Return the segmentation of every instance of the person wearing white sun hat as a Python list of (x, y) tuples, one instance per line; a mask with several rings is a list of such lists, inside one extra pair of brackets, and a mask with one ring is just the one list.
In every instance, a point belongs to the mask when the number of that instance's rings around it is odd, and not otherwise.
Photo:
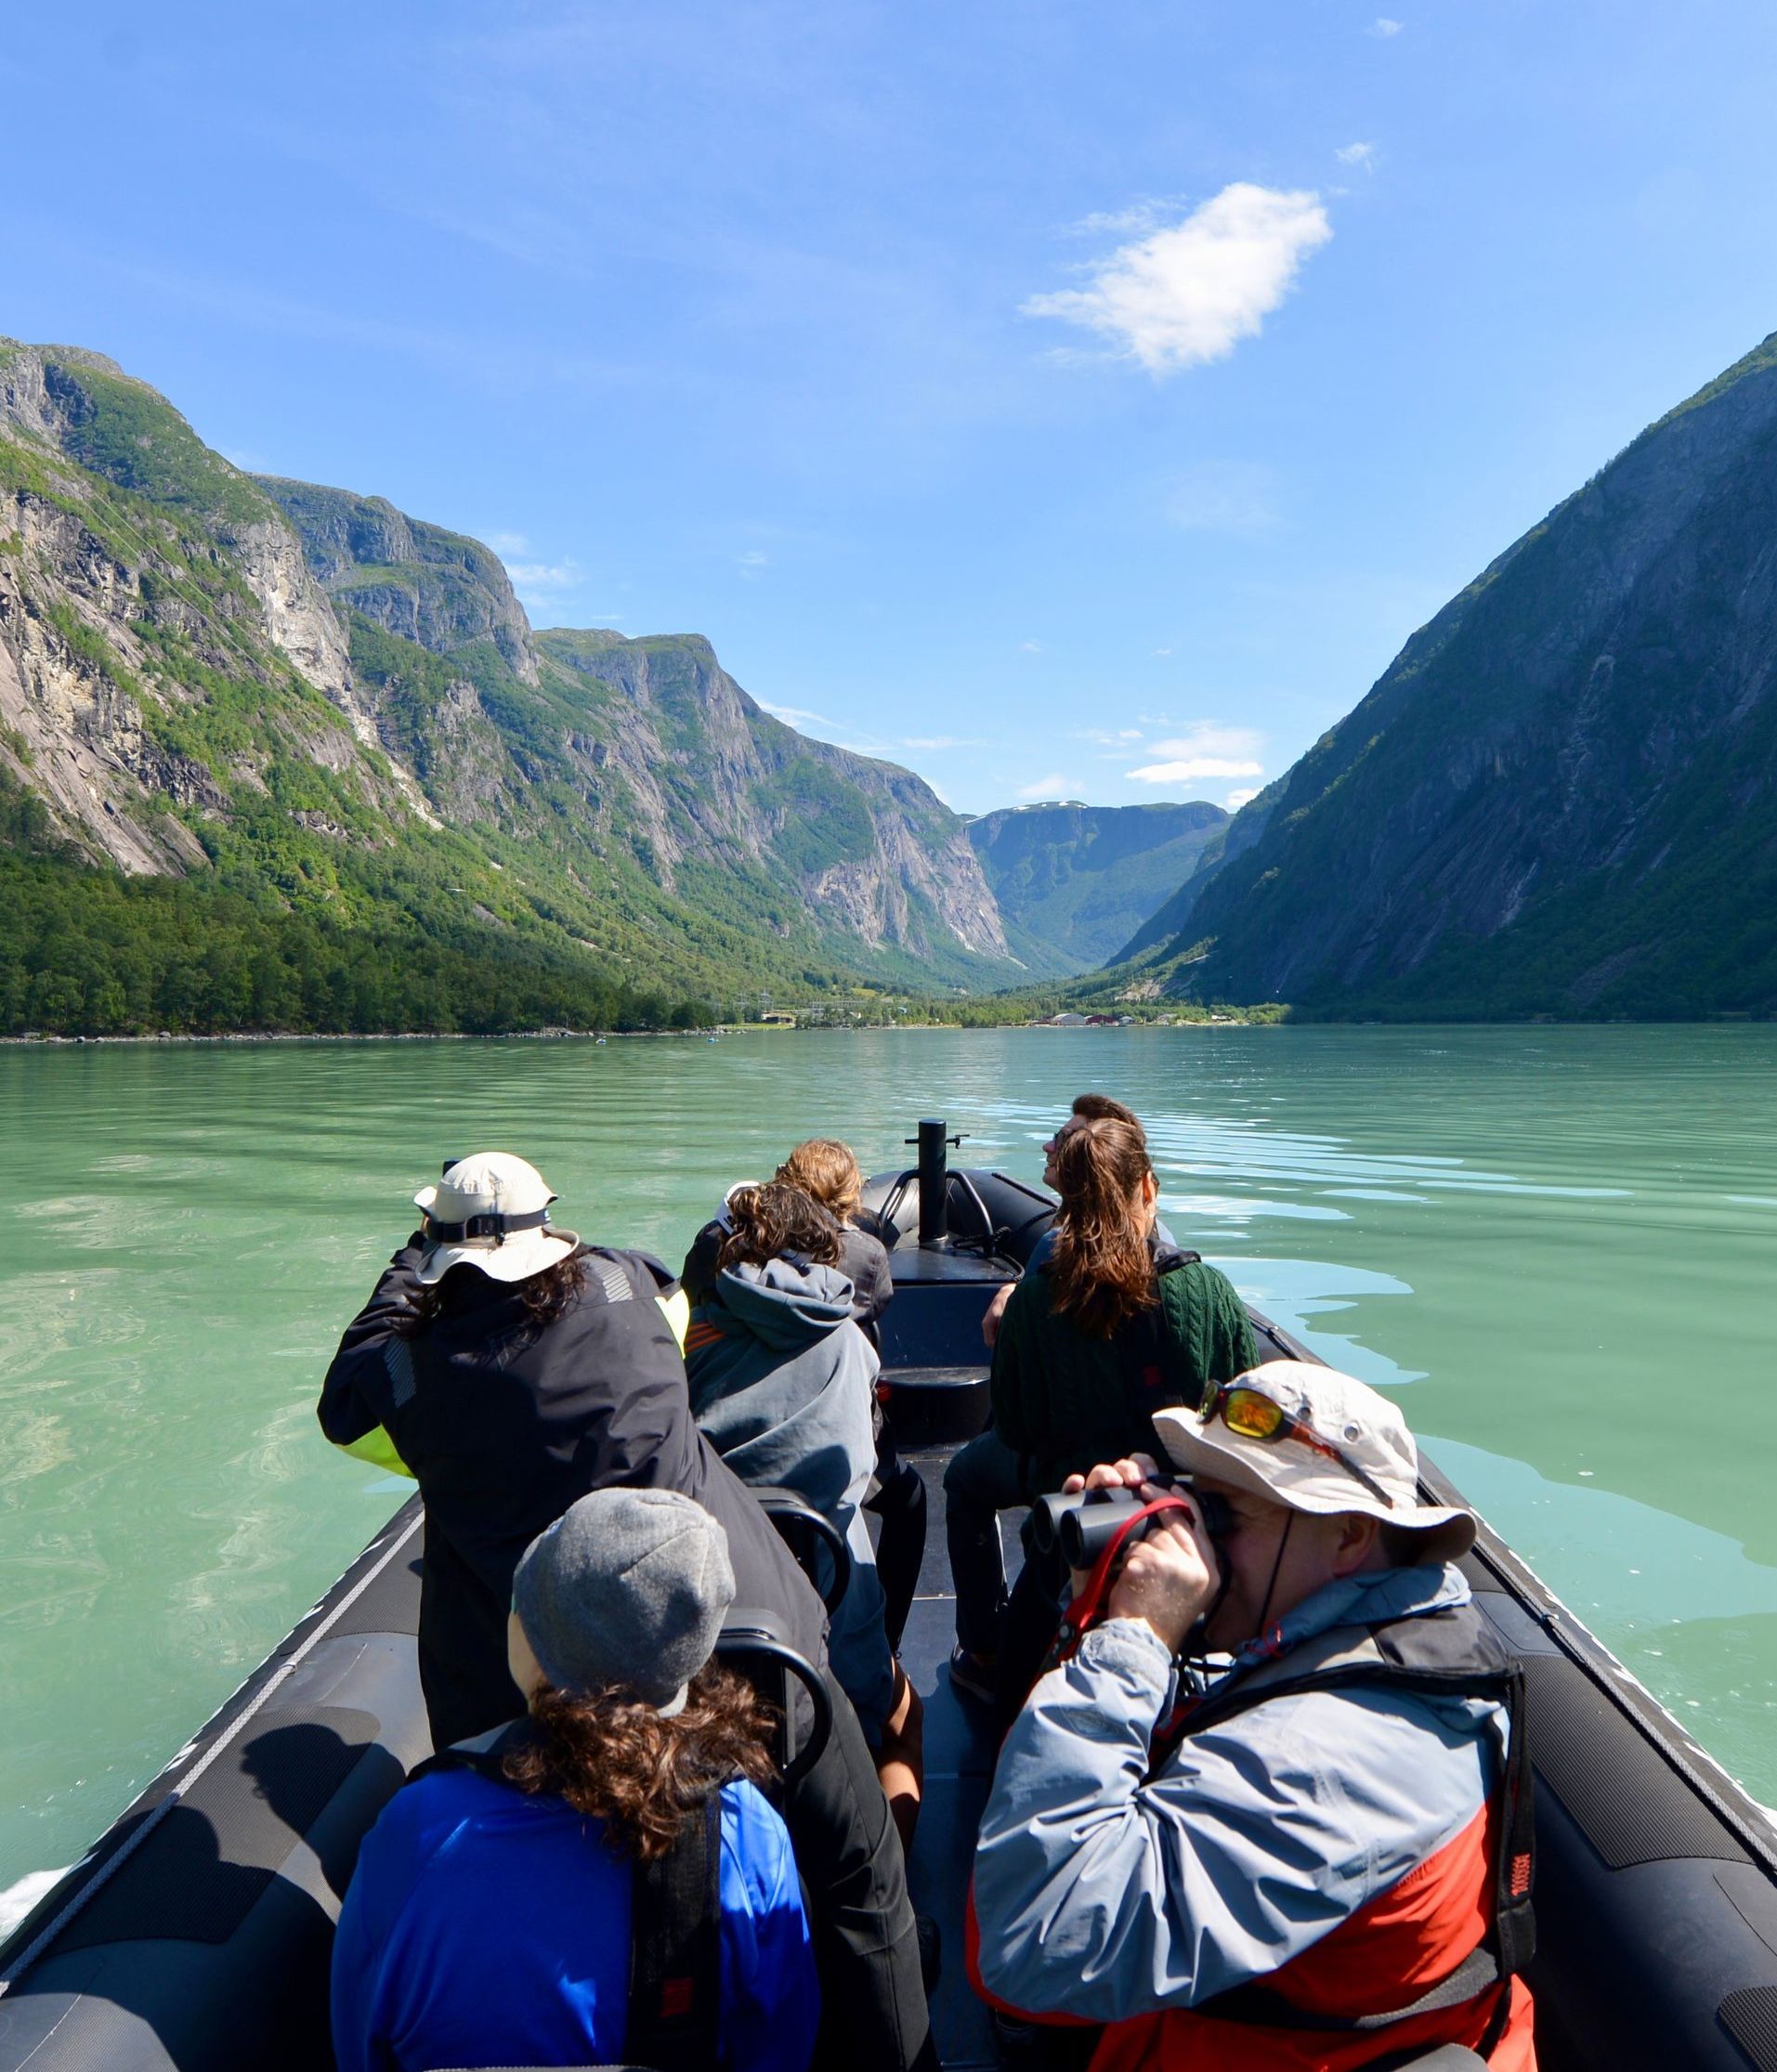
[(515, 1570), (530, 1543), (591, 1491), (614, 1487), (674, 1490), (704, 1507), (723, 1527), (742, 1604), (773, 1613), (794, 1648), (821, 1671), (834, 1712), (835, 1729), (820, 1762), (788, 1792), (784, 1810), (810, 1892), (828, 2025), (853, 2072), (903, 2072), (930, 2050), (916, 1926), (890, 1811), (855, 1714), (828, 1666), (825, 1609), (755, 1500), (704, 1440), (692, 1418), (682, 1352), (684, 1297), (667, 1268), (648, 1254), (590, 1244), (548, 1221), (553, 1192), (525, 1160), (496, 1151), (461, 1159), (414, 1197), (424, 1217), (346, 1333), (323, 1383), (318, 1415), (328, 1439), (361, 1457), (416, 1479), (426, 1508), (418, 1641), (421, 1681), (435, 1748), (501, 1727), (524, 1706), (508, 1665), (507, 1629)]
[(1106, 2024), (1092, 2072), (1188, 2065), (1196, 2072), (1349, 2072), (1454, 2045), (1504, 2072), (1535, 2072), (1531, 1998), (1520, 1974), (1531, 1949), (1531, 1788), (1521, 1666), (1474, 1604), (1457, 1562), (1476, 1538), (1471, 1511), (1422, 1500), (1417, 1446), (1397, 1407), (1363, 1383), (1316, 1365), (1280, 1360), (1209, 1388), (1198, 1409), (1161, 1409), (1153, 1422), (1180, 1484), (1145, 1455), (1100, 1466), (1067, 1487), (1138, 1492), (1141, 1513), (1091, 1574), (1076, 1573), (1056, 1663), (1038, 1683), (1005, 1740), (980, 1831), (974, 1886), (978, 1986), (1008, 2013)]
[(579, 1233), (551, 1227), (548, 1209), (557, 1198), (536, 1168), (524, 1160), (506, 1153), (483, 1153), (449, 1166), (440, 1182), (424, 1187), (412, 1198), (422, 1212), (426, 1248), (416, 1275), (422, 1285), (437, 1284), (454, 1265), (471, 1264), (492, 1280), (512, 1284), (524, 1281), (569, 1258), (580, 1245)]

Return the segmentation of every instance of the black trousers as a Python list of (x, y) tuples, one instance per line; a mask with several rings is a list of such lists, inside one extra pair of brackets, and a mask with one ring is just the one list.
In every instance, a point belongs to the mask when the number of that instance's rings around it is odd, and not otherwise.
[(814, 1913), (810, 1927), (824, 2003), (815, 2065), (837, 2072), (937, 2072), (915, 1926), (900, 1843), (867, 1743), (850, 1703), (828, 1669), (821, 1672), (835, 1715), (831, 1739), (812, 1772), (785, 1794), (783, 1812)]

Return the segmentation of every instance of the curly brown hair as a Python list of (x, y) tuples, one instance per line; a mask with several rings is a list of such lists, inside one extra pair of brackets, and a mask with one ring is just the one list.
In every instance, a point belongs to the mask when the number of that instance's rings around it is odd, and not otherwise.
[(558, 1795), (579, 1813), (604, 1822), (608, 1840), (620, 1853), (646, 1862), (670, 1851), (692, 1814), (737, 1776), (763, 1785), (774, 1773), (768, 1745), (777, 1716), (741, 1676), (711, 1663), (691, 1680), (685, 1710), (669, 1718), (620, 1687), (581, 1694), (545, 1686), (530, 1699), (532, 1736), (506, 1753), (502, 1767), (508, 1781), (524, 1793)]
[(718, 1255), (719, 1270), (744, 1263), (760, 1264), (791, 1252), (818, 1264), (836, 1264), (842, 1256), (843, 1228), (830, 1211), (800, 1187), (775, 1181), (736, 1190), (726, 1204), (734, 1225), (725, 1238)]
[[(527, 1326), (541, 1329), (556, 1321), (571, 1308), (585, 1285), (587, 1270), (584, 1255), (578, 1251), (522, 1281), (504, 1284), (525, 1308)], [(460, 1276), (471, 1273), (488, 1281), (471, 1262), (458, 1262), (435, 1284), (419, 1289), (395, 1327), (398, 1336), (410, 1339), (421, 1335), (451, 1306), (451, 1297), (466, 1288)]]
[(1158, 1300), (1154, 1260), (1149, 1240), (1150, 1217), (1143, 1199), (1143, 1180), (1153, 1171), (1141, 1127), (1108, 1117), (1079, 1123), (1058, 1143), (1055, 1159), (1062, 1202), (1052, 1268), (1052, 1309), (1090, 1337), (1107, 1338)]
[(844, 1223), (850, 1219), (861, 1205), (863, 1182), (858, 1162), (849, 1146), (836, 1140), (813, 1139), (798, 1143), (776, 1171), (775, 1181), (801, 1189)]

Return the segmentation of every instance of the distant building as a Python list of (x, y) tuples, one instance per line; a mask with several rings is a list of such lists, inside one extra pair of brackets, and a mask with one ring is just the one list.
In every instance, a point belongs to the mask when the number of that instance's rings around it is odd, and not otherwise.
[(759, 1016), (760, 1023), (764, 1025), (794, 1027), (797, 1023), (797, 1018), (794, 1012), (783, 1010), (767, 1010)]
[(1058, 1013), (1049, 1018), (1046, 1025), (1060, 1027), (1079, 1027), (1088, 1025), (1088, 1017), (1078, 1012), (1069, 1011)]

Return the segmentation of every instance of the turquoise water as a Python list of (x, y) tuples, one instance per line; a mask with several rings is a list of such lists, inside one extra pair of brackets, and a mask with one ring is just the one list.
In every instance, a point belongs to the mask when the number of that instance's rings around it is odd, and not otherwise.
[(335, 1576), (406, 1488), (335, 1453), (318, 1436), (311, 1403), (336, 1336), (413, 1220), (407, 1200), (447, 1156), (499, 1146), (542, 1165), (568, 1226), (676, 1258), (724, 1185), (767, 1171), (798, 1135), (846, 1135), (869, 1170), (900, 1165), (914, 1118), (941, 1113), (971, 1135), (963, 1157), (1037, 1177), (1041, 1140), (1080, 1088), (1116, 1091), (1148, 1119), (1169, 1222), (1320, 1353), (1401, 1397), (1432, 1454), (1543, 1576), (1756, 1794), (1777, 1801), (1777, 1030), (1699, 1029), (1006, 1031), (758, 1036), (728, 1040), (9, 1048), (0, 1050), (7, 1177), (0, 1217), (0, 1887), (72, 1860)]

